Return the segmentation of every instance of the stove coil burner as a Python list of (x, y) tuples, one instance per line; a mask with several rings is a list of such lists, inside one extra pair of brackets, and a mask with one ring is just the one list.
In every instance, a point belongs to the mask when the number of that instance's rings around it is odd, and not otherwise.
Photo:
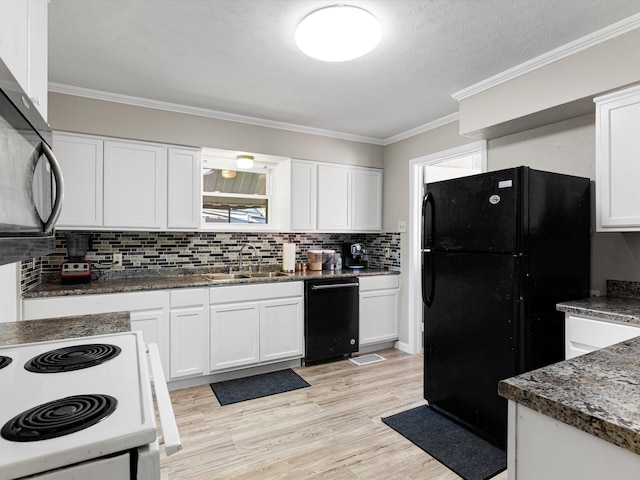
[(12, 363), (12, 358), (5, 356), (0, 356), (0, 369), (1, 369), (7, 366)]
[(118, 346), (107, 344), (87, 344), (62, 348), (46, 352), (35, 357), (30, 360), (25, 364), (24, 368), (29, 371), (39, 373), (55, 373), (71, 371), (87, 368), (103, 363), (113, 358), (119, 354), (121, 350)]
[(76, 432), (92, 426), (110, 415), (117, 408), (117, 400), (109, 395), (95, 394), (72, 396), (56, 400), (37, 406), (18, 415), (5, 424), (0, 431), (1, 436), (7, 440), (18, 442), (30, 442), (55, 438)]

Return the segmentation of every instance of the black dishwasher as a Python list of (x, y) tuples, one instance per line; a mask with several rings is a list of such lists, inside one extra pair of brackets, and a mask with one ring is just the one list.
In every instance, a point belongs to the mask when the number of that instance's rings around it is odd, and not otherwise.
[(359, 287), (358, 278), (353, 277), (316, 280), (305, 281), (305, 362), (313, 362), (351, 354), (358, 351), (359, 325)]

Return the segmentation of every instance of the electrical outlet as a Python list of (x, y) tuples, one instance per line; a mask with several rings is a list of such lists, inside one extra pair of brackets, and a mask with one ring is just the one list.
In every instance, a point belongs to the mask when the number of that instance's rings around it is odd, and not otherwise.
[(406, 221), (398, 221), (398, 232), (406, 232), (407, 227), (406, 225)]
[(112, 257), (112, 268), (116, 268), (117, 267), (122, 268), (122, 254), (120, 253), (114, 253)]
[(390, 250), (390, 248), (385, 248), (384, 251), (385, 258), (389, 258), (391, 253)]

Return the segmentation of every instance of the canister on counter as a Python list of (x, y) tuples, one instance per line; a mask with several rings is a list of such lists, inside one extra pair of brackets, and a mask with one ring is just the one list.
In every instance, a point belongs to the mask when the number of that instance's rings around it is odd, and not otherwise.
[(308, 270), (315, 271), (321, 271), (322, 269), (323, 254), (323, 250), (307, 250), (307, 260)]
[(322, 250), (322, 270), (333, 271), (335, 266), (335, 250)]

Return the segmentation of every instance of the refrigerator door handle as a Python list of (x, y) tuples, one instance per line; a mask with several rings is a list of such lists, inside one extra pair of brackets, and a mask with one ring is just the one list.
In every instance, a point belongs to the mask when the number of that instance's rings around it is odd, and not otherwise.
[(433, 235), (435, 219), (434, 214), (434, 207), (433, 196), (431, 192), (427, 192), (423, 198), (422, 205), (422, 218), (423, 222), (422, 231), (421, 248), (424, 249), (428, 247), (427, 240), (427, 233), (426, 216), (427, 206), (430, 205), (431, 211), (431, 224), (429, 230)]
[[(434, 259), (434, 255), (432, 254), (430, 249), (422, 249), (422, 296), (424, 304), (429, 308), (430, 308), (433, 302), (435, 291)], [(427, 293), (427, 270), (429, 273), (429, 292)], [(428, 269), (427, 266), (427, 261), (428, 263)]]

